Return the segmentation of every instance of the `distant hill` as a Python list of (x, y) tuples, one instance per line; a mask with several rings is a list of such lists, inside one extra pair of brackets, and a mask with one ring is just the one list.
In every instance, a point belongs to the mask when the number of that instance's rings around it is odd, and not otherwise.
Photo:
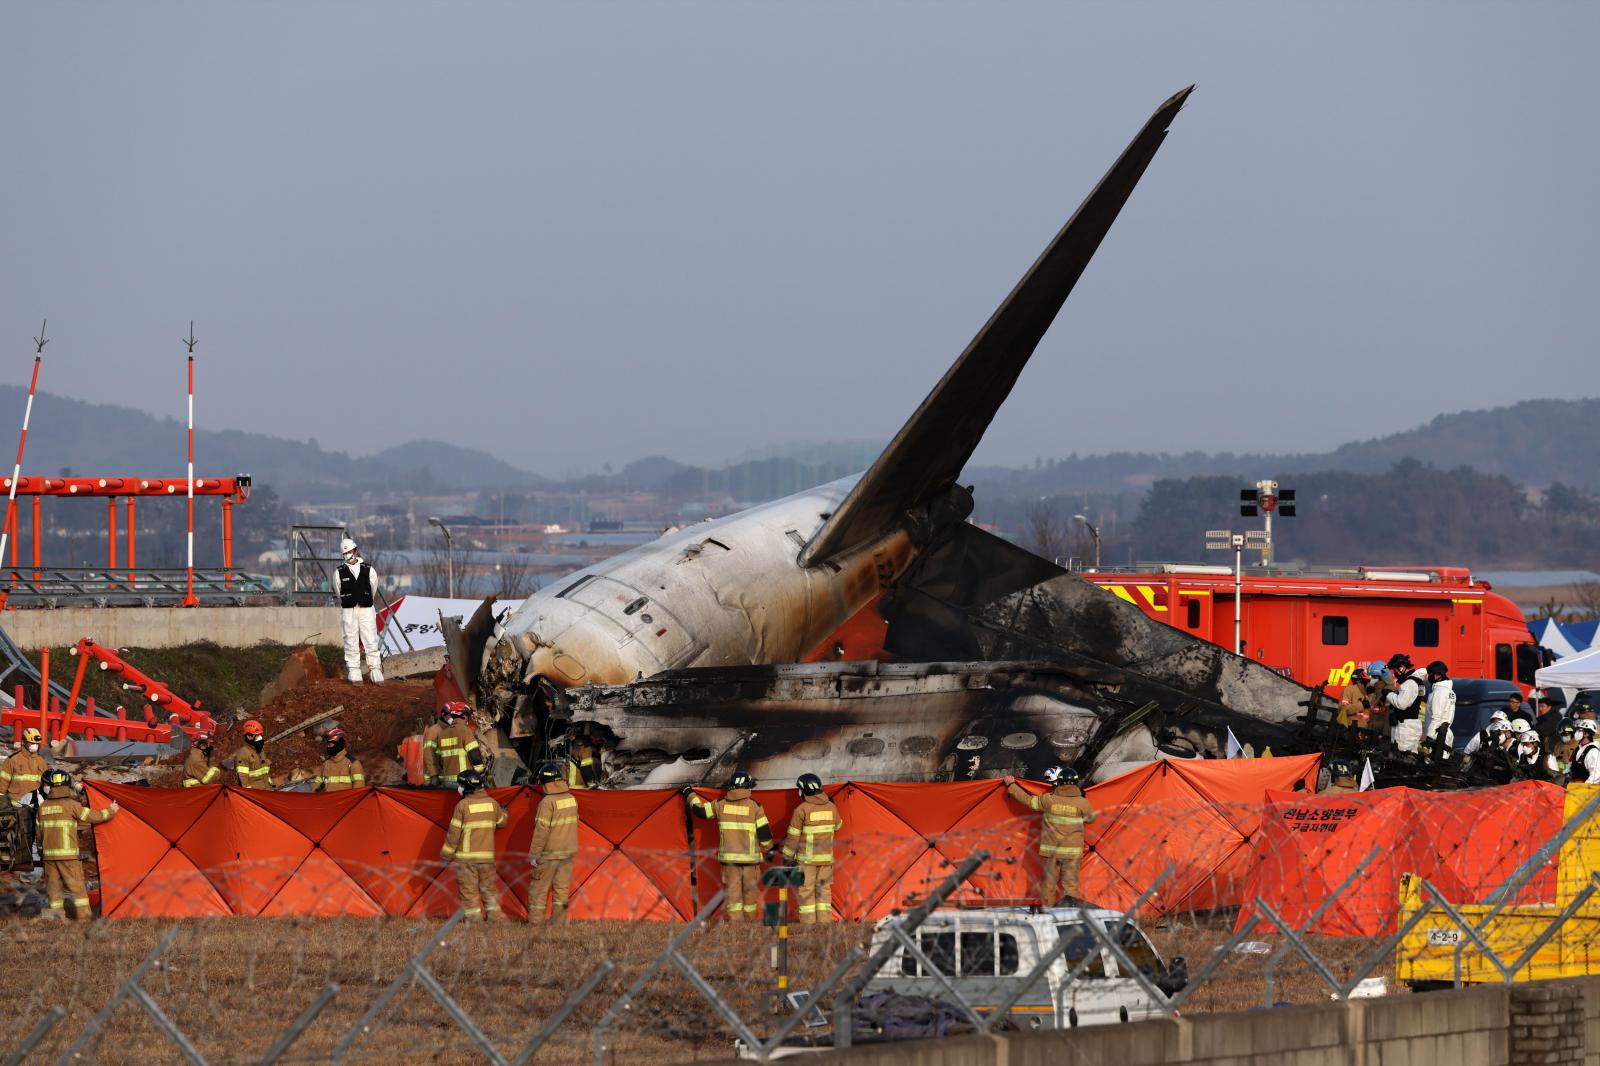
[[(251, 474), (258, 483), (270, 485), (287, 501), (316, 502), (342, 498), (354, 491), (380, 491), (405, 487), (529, 488), (544, 484), (544, 479), (482, 452), (439, 442), (407, 442), (365, 458), (324, 450), (314, 441), (295, 441), (263, 434), (199, 429), (196, 433), (197, 472), (209, 475)], [(65, 468), (83, 474), (181, 475), (185, 457), (185, 426), (173, 418), (161, 419), (127, 407), (92, 404), (41, 391), (35, 401), (23, 470), (55, 475)], [(0, 414), (23, 410), (25, 389), (0, 385)]]
[(1158, 479), (1230, 475), (1260, 471), (1262, 475), (1304, 472), (1383, 473), (1408, 458), (1445, 470), (1467, 467), (1521, 484), (1544, 487), (1556, 481), (1600, 491), (1600, 471), (1592, 457), (1600, 452), (1600, 398), (1570, 400), (1536, 400), (1503, 407), (1441, 415), (1418, 428), (1370, 440), (1350, 443), (1324, 453), (1249, 454), (1193, 452), (1180, 454), (1123, 452), (1048, 460), (1024, 468), (970, 467), (963, 478), (977, 483), (980, 494), (994, 498), (1030, 498), (1067, 493), (1143, 491)]

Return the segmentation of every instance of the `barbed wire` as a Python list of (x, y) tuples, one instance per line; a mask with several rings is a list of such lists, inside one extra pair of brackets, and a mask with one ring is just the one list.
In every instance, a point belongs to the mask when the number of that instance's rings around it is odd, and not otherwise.
[[(1355, 994), (1373, 977), (1392, 993), (1408, 981), (1462, 983), (1565, 972), (1600, 957), (1600, 927), (1588, 906), (1600, 853), (1599, 791), (1514, 788), (1425, 797), (1391, 793), (1274, 796), (1268, 804), (1169, 802), (1105, 809), (1090, 827), (1077, 896), (1101, 912), (1046, 919), (1041, 942), (972, 955), (993, 986), (1015, 987), (1048, 948), (1072, 942), (1039, 978), (1052, 1024), (1070, 1024), (1074, 1004), (1116, 1003), (1136, 1016), (1234, 1009)], [(323, 1061), (398, 977), (403, 986), (344, 1052), (347, 1061), (485, 1054), (408, 966), (458, 905), (448, 864), (418, 860), (364, 865), (311, 848), (306, 853), (195, 866), (190, 858), (134, 873), (107, 869), (98, 897), (115, 920), (81, 923), (7, 920), (13, 966), (0, 967), (0, 994), (14, 1011), (16, 1040), (61, 1009), (28, 1061), (57, 1061), (167, 934), (175, 934), (138, 984), (206, 1062), (257, 1062), (321, 996), (330, 996), (279, 1061)], [(672, 959), (606, 1026), (604, 1061), (662, 1063), (727, 1055), (734, 1035), (726, 1009), (762, 1040), (776, 1032), (773, 928), (714, 920), (686, 931), (685, 915), (716, 901), (720, 881), (711, 855), (615, 846), (579, 858), (569, 923), (459, 922), (425, 961), (432, 978), (508, 1062), (604, 963), (610, 966), (538, 1052), (535, 1062), (595, 1062), (596, 1029), (626, 989), (660, 962), (671, 938), (688, 931), (680, 953), (721, 1007)], [(862, 992), (925, 996), (950, 1004), (953, 992), (978, 995), (957, 944), (964, 933), (1020, 936), (1038, 907), (1038, 840), (1027, 819), (936, 834), (845, 832), (838, 841), (834, 923), (789, 928), (790, 989), (812, 989), (841, 967), (852, 980), (877, 935), (952, 877), (963, 858), (984, 856), (928, 927), (906, 933), (932, 961), (933, 973), (902, 946)], [(185, 1053), (131, 992), (119, 1002), (80, 1062), (178, 1061)], [(530, 865), (515, 852), (497, 861), (499, 895), (508, 916), (524, 916)], [(1136, 934), (1118, 930), (1119, 913), (1137, 904)]]

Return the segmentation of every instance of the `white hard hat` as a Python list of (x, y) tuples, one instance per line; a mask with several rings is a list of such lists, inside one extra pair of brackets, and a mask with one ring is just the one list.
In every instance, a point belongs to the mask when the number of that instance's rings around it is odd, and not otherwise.
[(1496, 709), (1491, 716), (1491, 721), (1509, 721), (1509, 715), (1502, 709)]
[(1600, 728), (1595, 721), (1588, 719), (1579, 719), (1574, 724), (1575, 730), (1583, 732), (1594, 733)]
[(357, 551), (358, 545), (352, 539), (346, 537), (341, 540), (340, 549), (342, 554), (347, 554)]
[(1531, 727), (1525, 719), (1519, 718), (1511, 722), (1511, 731), (1519, 735), (1529, 731)]

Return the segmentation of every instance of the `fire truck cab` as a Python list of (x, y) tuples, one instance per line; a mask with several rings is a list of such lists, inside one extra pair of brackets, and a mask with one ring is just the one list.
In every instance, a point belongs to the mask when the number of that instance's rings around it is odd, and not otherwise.
[[(1405, 651), (1419, 666), (1436, 659), (1446, 662), (1453, 676), (1494, 678), (1513, 682), (1527, 695), (1542, 659), (1521, 611), (1506, 597), (1493, 593), (1487, 581), (1475, 581), (1465, 567), (1310, 569), (1276, 567), (1246, 567), (1239, 582), (1242, 653), (1308, 686), (1326, 684), (1335, 691), (1349, 682), (1355, 667)], [(1079, 571), (1079, 575), (1140, 608), (1147, 616), (1232, 650), (1234, 640), (1235, 578), (1232, 566), (1157, 564), (1117, 570)]]

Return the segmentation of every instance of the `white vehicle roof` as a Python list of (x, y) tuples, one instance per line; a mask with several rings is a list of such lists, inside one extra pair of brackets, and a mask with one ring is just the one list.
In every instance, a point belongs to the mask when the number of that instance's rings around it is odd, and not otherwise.
[[(975, 909), (949, 908), (934, 910), (923, 925), (936, 924), (944, 925), (957, 924), (969, 926), (1009, 924), (1045, 924), (1052, 925), (1081, 921), (1086, 914), (1106, 923), (1123, 920), (1125, 912), (1103, 908), (1058, 907), (1042, 909), (1024, 906)], [(879, 929), (893, 917), (886, 917), (875, 923), (875, 929)]]

